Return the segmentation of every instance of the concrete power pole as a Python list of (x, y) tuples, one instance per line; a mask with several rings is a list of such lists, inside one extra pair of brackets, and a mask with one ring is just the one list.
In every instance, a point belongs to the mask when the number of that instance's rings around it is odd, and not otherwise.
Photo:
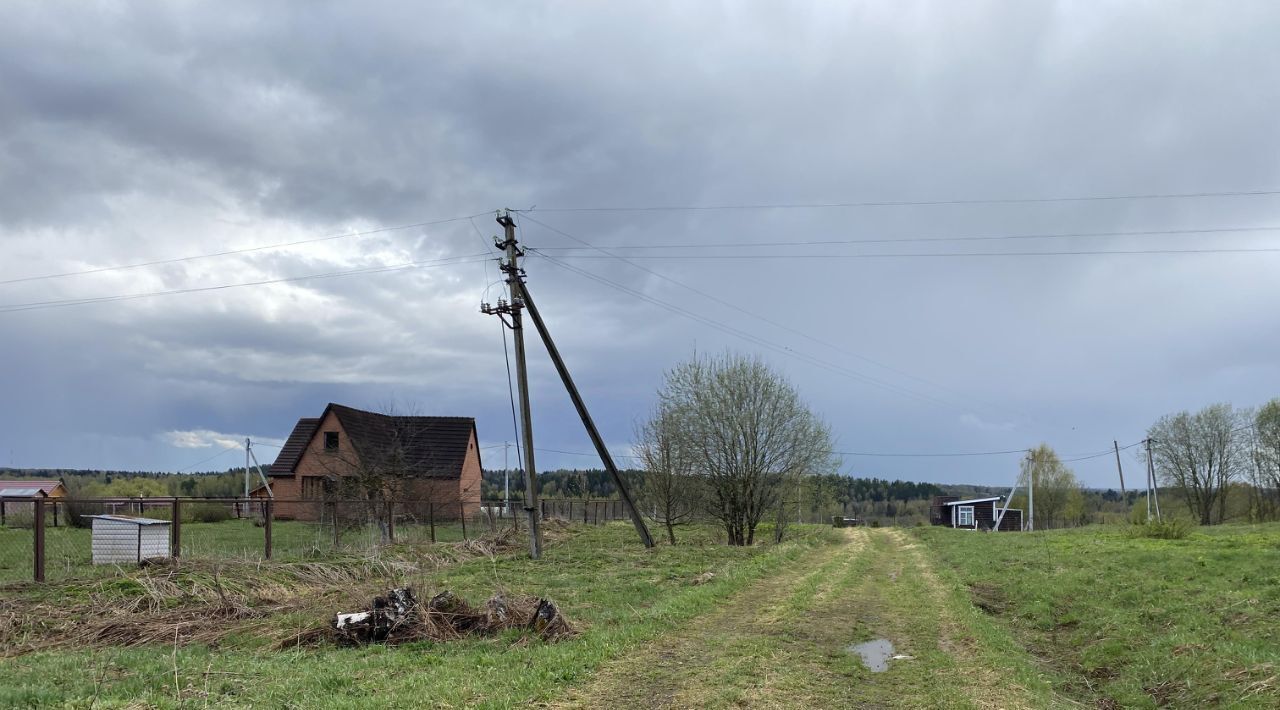
[(521, 286), (523, 273), (517, 260), (524, 254), (517, 246), (514, 222), (506, 211), (502, 211), (496, 219), (504, 228), (504, 240), (495, 242), (496, 246), (504, 251), (506, 257), (500, 268), (507, 276), (509, 302), (499, 301), (496, 308), (482, 303), (481, 312), (492, 315), (509, 315), (511, 319), (509, 326), (513, 334), (520, 404), (521, 424), (525, 470), (525, 496), (524, 505), (529, 524), (530, 554), (534, 560), (541, 557), (542, 539), (538, 508), (537, 487), (525, 345), (523, 337), (522, 314), (524, 303)]
[(654, 542), (641, 515), (596, 426), (535, 304), (524, 283), (519, 281), (518, 285), (524, 305), (529, 309), (529, 313), (541, 337), (549, 355), (601, 460), (609, 474), (643, 544), (648, 548), (654, 547)]
[(1028, 486), (1028, 522), (1027, 529), (1034, 532), (1034, 479), (1037, 460), (1034, 452), (1029, 456), (1027, 488)]
[(1152, 447), (1153, 439), (1147, 438), (1145, 441), (1147, 456), (1147, 468), (1148, 490), (1147, 500), (1148, 514), (1148, 521), (1151, 517), (1152, 507), (1154, 502), (1155, 517), (1158, 521), (1162, 519), (1160, 511), (1158, 497), (1158, 485), (1154, 468), (1154, 463), (1152, 453)]
[(1121, 488), (1122, 500), (1126, 500), (1127, 498), (1120, 456), (1119, 454), (1118, 441), (1113, 440), (1113, 444), (1115, 451), (1115, 455)]
[(519, 386), (527, 473), (527, 508), (530, 512), (532, 556), (536, 559), (540, 555), (541, 543), (540, 532), (535, 526), (538, 512), (534, 474), (533, 444), (526, 363), (520, 314), (527, 309), (569, 396), (605, 468), (609, 473), (639, 536), (646, 547), (653, 547), (654, 543), (645, 523), (592, 418), (523, 280), (523, 271), (517, 266), (517, 258), (523, 254), (517, 247), (514, 221), (506, 210), (500, 212), (497, 220), (505, 229), (505, 240), (496, 245), (506, 251), (507, 257), (502, 269), (506, 272), (510, 295), (510, 303), (499, 301), (496, 307), (485, 303), (481, 305), (481, 312), (488, 314), (509, 314), (516, 345), (517, 374)]
[(250, 439), (246, 438), (245, 446), (246, 454), (246, 461), (244, 471), (244, 498), (248, 499), (250, 495), (250, 479), (251, 475), (250, 466)]

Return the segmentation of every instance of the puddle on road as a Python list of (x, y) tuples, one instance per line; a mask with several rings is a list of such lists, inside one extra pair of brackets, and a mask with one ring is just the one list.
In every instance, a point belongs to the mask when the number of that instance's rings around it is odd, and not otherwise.
[(849, 646), (846, 650), (859, 656), (866, 668), (873, 672), (885, 672), (888, 668), (888, 662), (894, 654), (894, 645), (887, 639), (883, 638)]

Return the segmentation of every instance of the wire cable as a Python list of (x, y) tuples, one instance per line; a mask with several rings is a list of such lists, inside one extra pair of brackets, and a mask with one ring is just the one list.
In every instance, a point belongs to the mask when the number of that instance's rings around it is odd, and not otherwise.
[(508, 343), (505, 323), (499, 317), (499, 324), (502, 335), (504, 350), (504, 359), (506, 367), (513, 431), (513, 437), (517, 451), (517, 467), (523, 470), (523, 457), (520, 439), (520, 431), (518, 425), (512, 378)]
[(542, 258), (567, 270), (616, 289), (686, 318), (768, 349), (849, 378), (906, 396), (966, 412), (968, 410), (955, 404), (888, 383), (873, 377), (859, 373), (770, 341), (748, 332), (687, 310), (592, 273), (562, 262), (543, 253)]
[(488, 257), (487, 253), (414, 261), (396, 264), (282, 278), (246, 282), (138, 293), (9, 304), (0, 304), (0, 313), (5, 313), (84, 305), (98, 303), (126, 301), (154, 297), (223, 290), (237, 288), (341, 277), (353, 275), (378, 273), (416, 268), (430, 268), (475, 262), (477, 257)]
[[(965, 395), (935, 382), (919, 377), (845, 349), (830, 342), (817, 338), (797, 329), (750, 311), (734, 303), (697, 288), (631, 261), (625, 257), (614, 255), (605, 249), (594, 245), (579, 237), (552, 226), (529, 215), (523, 215), (531, 221), (555, 233), (583, 244), (594, 250), (617, 259), (637, 269), (745, 315), (833, 350), (837, 352), (926, 385), (964, 397)], [(989, 408), (1000, 409), (992, 404), (981, 400), (974, 400)], [(542, 248), (530, 250), (536, 253), (543, 252)], [(1027, 416), (1019, 413), (1023, 418)]]
[[(1096, 256), (1101, 255), (1241, 254), (1258, 253), (1280, 253), (1280, 246), (1257, 248), (1148, 249), (1144, 250), (1101, 250), (1014, 252), (912, 252), (837, 254), (717, 254), (637, 255), (626, 257), (630, 259), (663, 260), (730, 260), (825, 259), (908, 258), (1018, 257)], [(561, 258), (590, 259), (618, 258), (585, 254), (576, 255), (560, 255)]]
[(704, 211), (853, 208), (882, 207), (908, 207), (962, 205), (985, 205), (1096, 202), (1136, 200), (1155, 200), (1279, 196), (1280, 190), (1250, 190), (1246, 191), (1214, 191), (1194, 192), (1041, 197), (869, 201), (794, 203), (732, 204), (698, 206), (692, 205), (604, 206), (536, 207), (539, 212), (649, 212), (672, 211)]
[[(612, 250), (689, 249), (714, 248), (755, 248), (801, 246), (831, 246), (864, 244), (929, 243), (1084, 238), (1162, 236), (1179, 236), (1209, 234), (1259, 233), (1280, 231), (1280, 226), (1258, 226), (1254, 227), (1237, 227), (1160, 230), (1137, 230), (1115, 231), (1031, 233), (991, 235), (850, 239), (757, 242), (738, 242), (730, 241), (699, 243), (679, 242), (660, 244), (624, 244), (607, 246)], [(579, 248), (570, 246), (560, 247), (540, 247), (545, 251), (573, 251)]]
[(1026, 454), (1029, 450), (1025, 448), (1019, 449), (977, 452), (923, 453), (893, 452), (895, 453), (877, 452), (832, 451), (833, 454), (866, 457), (968, 457), (995, 456), (1013, 454)]
[(176, 473), (183, 473), (188, 471), (215, 459), (229, 452), (241, 449), (241, 446), (237, 444), (226, 448), (208, 457), (186, 467), (176, 471)]

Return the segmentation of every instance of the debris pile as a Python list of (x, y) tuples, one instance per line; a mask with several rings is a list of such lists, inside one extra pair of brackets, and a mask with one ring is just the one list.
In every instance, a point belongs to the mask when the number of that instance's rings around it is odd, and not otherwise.
[(495, 594), (480, 607), (475, 607), (449, 591), (443, 591), (422, 604), (410, 588), (397, 588), (375, 598), (367, 611), (337, 614), (331, 625), (333, 641), (346, 645), (362, 645), (372, 643), (394, 644), (422, 640), (440, 641), (457, 639), (469, 635), (487, 635), (514, 628), (526, 630), (549, 642), (572, 636), (575, 632), (552, 601), (535, 597), (508, 598), (502, 593)]

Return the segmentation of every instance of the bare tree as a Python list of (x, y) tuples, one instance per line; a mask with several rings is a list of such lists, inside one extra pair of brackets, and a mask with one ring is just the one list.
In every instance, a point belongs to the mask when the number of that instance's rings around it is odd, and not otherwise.
[(1222, 521), (1226, 516), (1227, 493), (1231, 483), (1240, 473), (1248, 458), (1241, 445), (1242, 417), (1230, 404), (1222, 403), (1208, 406), (1194, 414), (1185, 411), (1161, 417), (1147, 432), (1152, 444), (1152, 456), (1158, 477), (1178, 490), (1192, 515), (1197, 517), (1203, 526)]
[(659, 405), (648, 420), (637, 426), (635, 449), (645, 469), (644, 479), (638, 491), (638, 502), (643, 512), (654, 521), (665, 526), (671, 546), (676, 544), (675, 526), (685, 523), (694, 517), (699, 504), (699, 482), (694, 476), (694, 459), (677, 413)]
[(706, 509), (723, 525), (730, 545), (751, 545), (762, 517), (776, 511), (787, 481), (800, 474), (831, 469), (831, 441), (828, 427), (807, 408), (792, 385), (758, 359), (729, 354), (715, 358), (697, 358), (670, 371), (660, 394), (660, 406), (672, 412), (687, 437), (688, 450), (706, 487)]

